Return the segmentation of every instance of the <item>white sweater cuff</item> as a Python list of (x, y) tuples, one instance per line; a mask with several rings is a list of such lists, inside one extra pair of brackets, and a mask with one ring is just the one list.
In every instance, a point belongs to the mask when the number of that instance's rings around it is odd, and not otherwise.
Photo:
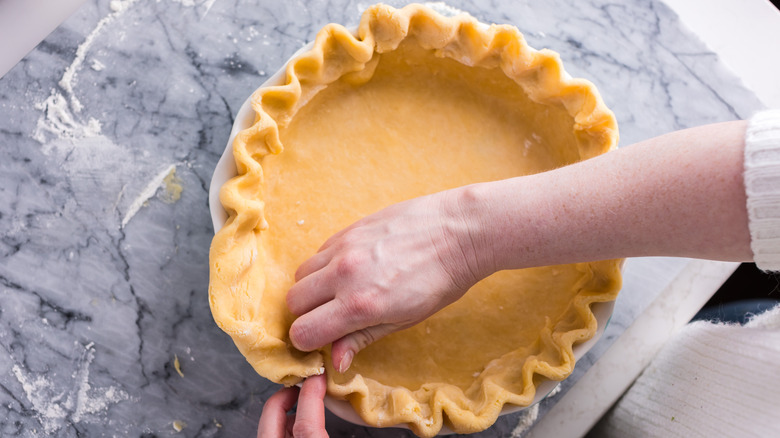
[(780, 270), (780, 110), (769, 110), (757, 114), (750, 120), (745, 138), (744, 180), (747, 198), (747, 208), (751, 241), (751, 247), (757, 266), (764, 270)]

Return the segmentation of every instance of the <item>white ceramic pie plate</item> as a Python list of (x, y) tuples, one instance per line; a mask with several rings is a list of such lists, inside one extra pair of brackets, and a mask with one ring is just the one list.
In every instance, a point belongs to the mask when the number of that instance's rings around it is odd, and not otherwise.
[[(251, 106), (251, 95), (240, 108), (236, 116), (226, 148), (216, 166), (209, 189), (209, 204), (211, 216), (215, 233), (223, 227), (228, 216), (219, 200), (219, 191), (223, 184), (237, 174), (232, 145), (237, 133), (249, 127), (254, 123), (255, 113)], [(591, 306), (598, 323), (597, 333), (590, 340), (573, 346), (573, 352), (576, 360), (581, 359), (601, 337), (611, 317), (614, 307), (614, 302), (596, 303)], [(343, 419), (355, 424), (371, 427), (363, 421), (348, 402), (326, 396), (325, 405), (331, 412)], [(538, 386), (533, 403), (527, 407), (504, 405), (501, 415), (513, 413), (526, 409), (538, 403), (549, 395), (560, 382), (554, 381), (545, 381)], [(281, 69), (267, 79), (259, 88), (263, 88), (283, 84), (285, 70), (283, 66)], [(314, 43), (310, 42), (297, 51), (290, 59), (294, 58), (313, 47)], [(444, 435), (455, 433), (445, 426), (439, 434)], [(394, 427), (409, 428), (404, 425), (398, 425)], [(357, 28), (350, 29), (355, 33)]]

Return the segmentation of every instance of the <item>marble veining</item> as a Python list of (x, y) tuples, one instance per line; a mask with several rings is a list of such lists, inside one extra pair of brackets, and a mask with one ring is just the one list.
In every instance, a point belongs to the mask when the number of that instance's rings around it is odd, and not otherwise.
[[(263, 401), (278, 388), (256, 375), (211, 318), (207, 300), (208, 250), (213, 231), (207, 207), (208, 181), (228, 138), (235, 112), (247, 96), (326, 23), (356, 24), (368, 1), (94, 0), (87, 3), (0, 80), (0, 140), (3, 145), (0, 181), (0, 436), (253, 436)], [(623, 146), (664, 132), (710, 122), (747, 117), (761, 106), (698, 40), (689, 34), (666, 5), (652, 0), (624, 2), (557, 0), (542, 2), (498, 0), (484, 2), (452, 0), (447, 3), (487, 22), (509, 23), (519, 27), (533, 47), (557, 50), (571, 75), (592, 79), (619, 119)], [(560, 393), (540, 405), (539, 416), (573, 384), (681, 267), (681, 260), (631, 260), (626, 269), (626, 285), (604, 339), (579, 365)], [(532, 420), (531, 414), (516, 414), (502, 418), (478, 437), (518, 437)], [(360, 428), (329, 417), (331, 436), (379, 437), (404, 436), (409, 432)]]

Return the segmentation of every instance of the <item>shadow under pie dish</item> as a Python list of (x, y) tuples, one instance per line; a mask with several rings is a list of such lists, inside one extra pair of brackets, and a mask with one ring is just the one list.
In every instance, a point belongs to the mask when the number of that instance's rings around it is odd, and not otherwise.
[(422, 323), (379, 340), (356, 355), (350, 369), (342, 375), (332, 368), (329, 347), (310, 353), (295, 350), (287, 334), (295, 317), (287, 310), (285, 298), (299, 264), (310, 257), (328, 237), (361, 218), (399, 201), (464, 185), (542, 172), (608, 152), (617, 146), (617, 123), (591, 83), (567, 76), (556, 53), (529, 48), (518, 30), (508, 25), (486, 25), (465, 14), (447, 18), (420, 4), (397, 9), (379, 4), (366, 10), (355, 33), (333, 23), (323, 28), (312, 43), (292, 58), (280, 73), (255, 91), (238, 115), (228, 150), (215, 171), (210, 198), (216, 233), (210, 251), (210, 305), (216, 321), (260, 375), (287, 386), (326, 370), (330, 409), (348, 420), (378, 427), (406, 425), (420, 436), (434, 436), (444, 428), (461, 434), (490, 428), (499, 414), (532, 405), (572, 372), (576, 359), (586, 352), (603, 330), (620, 287), (620, 259), (499, 272), (478, 283), (460, 299)]

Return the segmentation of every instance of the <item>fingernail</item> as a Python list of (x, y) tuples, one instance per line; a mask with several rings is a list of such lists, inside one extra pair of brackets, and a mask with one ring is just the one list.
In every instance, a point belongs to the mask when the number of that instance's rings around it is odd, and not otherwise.
[(351, 350), (349, 350), (343, 355), (338, 367), (338, 371), (339, 373), (343, 373), (347, 371), (351, 364), (354, 354)]

